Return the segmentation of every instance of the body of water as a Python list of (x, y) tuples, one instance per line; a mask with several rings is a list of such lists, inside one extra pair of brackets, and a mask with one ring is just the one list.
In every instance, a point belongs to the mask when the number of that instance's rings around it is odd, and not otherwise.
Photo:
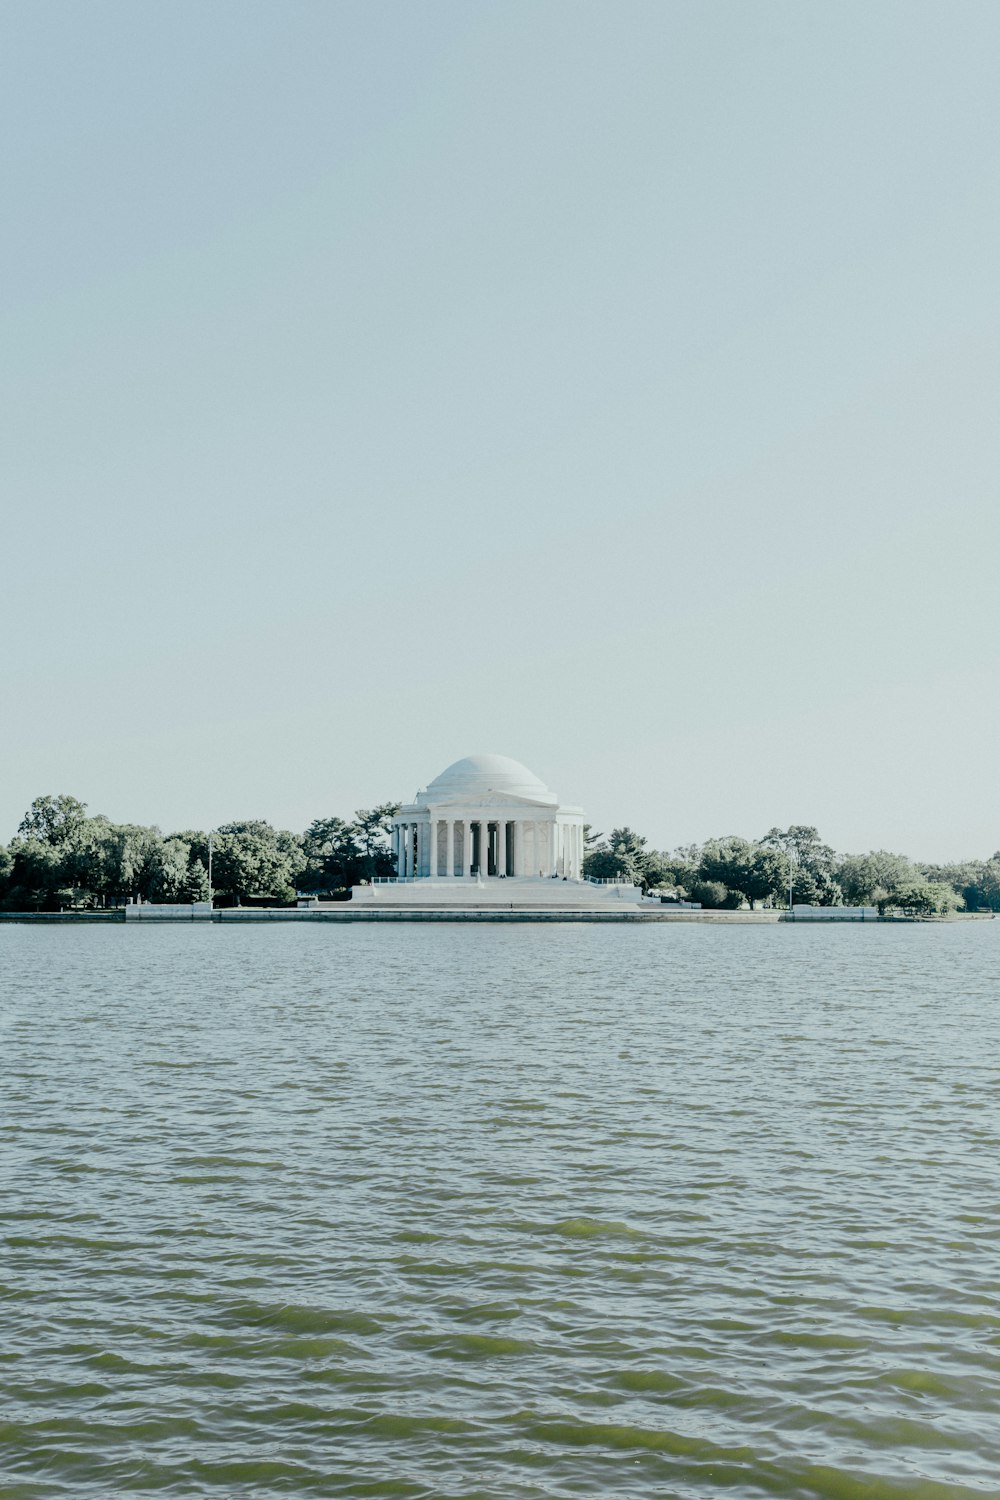
[(689, 1500), (720, 1496), (943, 1500), (1000, 1493), (1000, 922), (847, 927), (568, 926), (0, 927), (0, 1493), (7, 1500), (55, 1496), (383, 1496), (435, 1500), (574, 1500), (583, 1495)]

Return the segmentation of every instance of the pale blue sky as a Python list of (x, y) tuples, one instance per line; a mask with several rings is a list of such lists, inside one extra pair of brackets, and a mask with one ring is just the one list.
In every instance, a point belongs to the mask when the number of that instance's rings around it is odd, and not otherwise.
[(261, 815), (287, 827), (415, 791), (459, 755), (487, 749), (520, 758), (602, 827), (629, 821), (661, 846), (803, 820), (844, 850), (886, 845), (932, 859), (989, 853), (1000, 844), (996, 613), (1000, 452), (1000, 5), (965, 3), (749, 3), (375, 3), (25, 0), (0, 5), (2, 505), (0, 841), (37, 793), (68, 790), (113, 817), (184, 828)]

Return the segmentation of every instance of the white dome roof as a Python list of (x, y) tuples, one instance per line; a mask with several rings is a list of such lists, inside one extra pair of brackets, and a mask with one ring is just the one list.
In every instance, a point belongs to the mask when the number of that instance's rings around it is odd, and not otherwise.
[(555, 801), (554, 796), (541, 780), (520, 763), (508, 757), (494, 754), (477, 754), (460, 759), (451, 765), (428, 785), (426, 794), (441, 797), (472, 797), (488, 793), (507, 794), (538, 800)]

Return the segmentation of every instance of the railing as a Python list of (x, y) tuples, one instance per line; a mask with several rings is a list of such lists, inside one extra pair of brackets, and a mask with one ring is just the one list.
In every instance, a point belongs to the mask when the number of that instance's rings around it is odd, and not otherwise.
[(616, 877), (598, 878), (600, 877), (585, 877), (585, 881), (596, 886), (623, 886), (634, 887), (637, 882), (627, 877), (620, 876)]

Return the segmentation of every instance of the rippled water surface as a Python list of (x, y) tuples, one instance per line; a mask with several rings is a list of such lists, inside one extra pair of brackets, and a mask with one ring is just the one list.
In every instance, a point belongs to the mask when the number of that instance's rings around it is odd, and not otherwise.
[(5, 1499), (55, 1495), (514, 1497), (949, 1497), (1000, 1495), (1000, 1019), (1000, 921), (895, 927), (507, 926), (0, 927), (2, 1184), (0, 1490)]

